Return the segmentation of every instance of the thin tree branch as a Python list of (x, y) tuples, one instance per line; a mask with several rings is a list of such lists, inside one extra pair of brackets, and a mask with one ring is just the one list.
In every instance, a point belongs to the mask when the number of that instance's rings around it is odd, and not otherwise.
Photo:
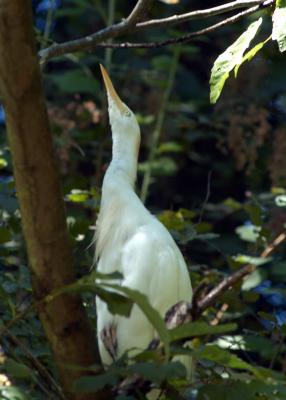
[(177, 38), (173, 38), (158, 42), (149, 42), (135, 43), (131, 42), (119, 43), (99, 43), (98, 46), (101, 47), (124, 48), (158, 48), (180, 43), (184, 43), (188, 42), (194, 38), (200, 36), (207, 34), (216, 30), (226, 25), (235, 23), (242, 18), (246, 16), (254, 13), (263, 8), (268, 7), (274, 3), (274, 0), (268, 0), (263, 3), (241, 12), (218, 23), (212, 25), (206, 28), (181, 36)]
[[(252, 264), (247, 264), (231, 275), (224, 279), (214, 288), (202, 299), (198, 301), (194, 308), (194, 315), (199, 315), (206, 309), (215, 303), (216, 300), (229, 289), (242, 280), (246, 276), (253, 272), (256, 268), (256, 266)], [(286, 233), (284, 232), (275, 238), (273, 242), (267, 246), (260, 256), (262, 258), (266, 258), (275, 251), (277, 247), (281, 245), (286, 239)]]
[(57, 398), (63, 400), (67, 399), (66, 398), (63, 393), (62, 389), (57, 383), (53, 377), (46, 368), (33, 354), (25, 344), (25, 343), (18, 338), (14, 335), (8, 330), (7, 329), (6, 334), (6, 335), (10, 341), (11, 341), (23, 351), (27, 357), (28, 358), (30, 359), (33, 366), (38, 372), (49, 388), (50, 395), (53, 389), (57, 394)]
[[(213, 31), (227, 24), (234, 23), (243, 17), (251, 14), (259, 10), (271, 6), (276, 0), (268, 0), (264, 1), (260, 0), (239, 0), (220, 6), (209, 9), (196, 11), (163, 19), (140, 22), (146, 14), (152, 3), (152, 0), (139, 0), (133, 10), (127, 18), (118, 23), (107, 27), (86, 37), (67, 42), (60, 44), (55, 44), (39, 52), (40, 61), (43, 65), (50, 59), (70, 53), (81, 51), (93, 51), (97, 46), (108, 48), (156, 48), (179, 43), (187, 42), (195, 37), (203, 35)], [(107, 40), (113, 38), (121, 36), (129, 32), (135, 32), (145, 30), (156, 27), (163, 27), (196, 18), (204, 18), (224, 13), (240, 8), (249, 6), (254, 4), (254, 6), (246, 10), (209, 27), (182, 36), (178, 38), (165, 40), (160, 42), (140, 43), (124, 42), (126, 43), (108, 43)]]
[(178, 15), (175, 15), (165, 18), (150, 20), (142, 22), (136, 24), (136, 30), (140, 30), (154, 28), (166, 27), (175, 25), (181, 23), (196, 19), (201, 19), (210, 17), (236, 10), (236, 9), (252, 7), (252, 6), (259, 5), (266, 0), (237, 0), (229, 3), (207, 9), (194, 11)]
[(126, 33), (133, 28), (138, 21), (142, 20), (150, 7), (153, 1), (154, 0), (138, 0), (135, 6), (127, 18), (116, 24), (114, 24), (99, 31), (86, 37), (61, 44), (55, 44), (39, 52), (41, 63), (45, 63), (47, 61), (51, 58), (60, 56), (68, 53), (72, 53), (80, 51), (89, 51), (95, 48), (97, 44), (101, 42), (115, 37)]

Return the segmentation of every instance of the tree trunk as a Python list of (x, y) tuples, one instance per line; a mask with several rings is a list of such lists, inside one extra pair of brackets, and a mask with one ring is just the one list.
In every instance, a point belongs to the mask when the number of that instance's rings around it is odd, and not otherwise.
[[(53, 151), (52, 141), (45, 104), (40, 69), (38, 63), (33, 29), (31, 0), (0, 0), (0, 91), (6, 114), (6, 121), (13, 162), (14, 172), (24, 234), (26, 242), (31, 272), (34, 295), (36, 300), (41, 299), (53, 290), (74, 281), (75, 277), (71, 248), (66, 227), (64, 206)], [(92, 399), (96, 400), (104, 398), (103, 393), (90, 396), (73, 394), (71, 388), (72, 382), (84, 373), (68, 365), (87, 366), (96, 362), (95, 338), (90, 326), (79, 296), (67, 294), (59, 297), (43, 307), (38, 313), (54, 355), (64, 392), (71, 399)]]

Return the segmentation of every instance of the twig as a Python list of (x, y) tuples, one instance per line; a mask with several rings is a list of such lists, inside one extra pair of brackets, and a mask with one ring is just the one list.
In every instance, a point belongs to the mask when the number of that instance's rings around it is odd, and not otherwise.
[(9, 331), (6, 331), (6, 336), (17, 346), (23, 350), (23, 351), (31, 361), (34, 366), (38, 371), (41, 376), (45, 379), (45, 384), (50, 384), (50, 390), (49, 388), (50, 392), (52, 386), (55, 390), (59, 399), (65, 400), (66, 398), (63, 393), (62, 389), (60, 387), (54, 379), (49, 372), (39, 361), (27, 347), (22, 341), (15, 336)]
[(1, 325), (0, 330), (0, 339), (1, 337), (1, 336), (7, 333), (7, 332), (12, 326), (23, 318), (31, 312), (37, 310), (37, 307), (44, 303), (44, 300), (40, 300), (40, 301), (30, 304), (29, 306), (22, 311), (15, 315), (15, 317), (10, 320), (6, 325)]
[(227, 310), (228, 310), (229, 306), (227, 303), (223, 303), (219, 310), (218, 311), (215, 317), (210, 323), (211, 325), (215, 326), (219, 324), (223, 316)]
[[(247, 264), (234, 273), (228, 277), (224, 279), (214, 288), (202, 299), (197, 302), (194, 306), (194, 316), (200, 315), (204, 310), (214, 304), (215, 301), (224, 293), (229, 289), (239, 282), (246, 276), (253, 272), (256, 268), (256, 266), (252, 264)], [(261, 253), (260, 257), (265, 258), (274, 252), (274, 250), (286, 240), (286, 233), (284, 232), (275, 238), (273, 242), (267, 246), (263, 252)]]
[(55, 0), (52, 0), (49, 8), (47, 14), (45, 25), (43, 37), (43, 40), (41, 44), (41, 50), (46, 46), (49, 40), (49, 37), (51, 32), (51, 28), (53, 20), (54, 9), (55, 5)]
[(226, 25), (235, 23), (242, 18), (248, 15), (252, 14), (261, 9), (268, 7), (274, 3), (274, 0), (267, 0), (265, 2), (241, 12), (218, 23), (212, 25), (206, 28), (181, 36), (177, 38), (173, 38), (162, 41), (156, 42), (147, 42), (137, 43), (133, 42), (117, 43), (107, 44), (109, 43), (99, 43), (98, 46), (101, 47), (124, 48), (148, 48), (150, 49), (155, 48), (159, 48), (175, 44), (184, 43), (191, 41), (195, 37), (201, 36), (214, 31)]
[(80, 51), (89, 51), (95, 48), (98, 43), (115, 37), (126, 33), (133, 28), (137, 22), (144, 18), (145, 13), (147, 12), (153, 0), (138, 0), (135, 6), (127, 18), (116, 24), (114, 24), (86, 37), (79, 39), (60, 44), (55, 44), (47, 48), (40, 51), (39, 54), (41, 64), (45, 63), (48, 60), (53, 57), (57, 57), (68, 53), (72, 53)]
[(166, 27), (174, 25), (196, 19), (201, 19), (222, 14), (242, 8), (247, 8), (252, 6), (259, 5), (266, 0), (237, 0), (229, 3), (207, 9), (194, 11), (178, 15), (175, 15), (165, 18), (150, 20), (142, 22), (136, 24), (136, 30), (142, 30), (153, 28)]
[(199, 220), (198, 222), (199, 224), (203, 221), (202, 220), (204, 214), (205, 208), (206, 207), (209, 200), (209, 199), (211, 192), (210, 193), (211, 187), (211, 181), (212, 173), (211, 169), (208, 173), (207, 180), (207, 188), (206, 195), (201, 208), (199, 216)]

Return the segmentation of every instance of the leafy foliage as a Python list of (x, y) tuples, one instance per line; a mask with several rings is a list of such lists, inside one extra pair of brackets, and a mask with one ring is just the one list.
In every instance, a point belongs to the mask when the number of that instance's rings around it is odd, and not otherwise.
[(210, 80), (210, 97), (211, 103), (216, 103), (224, 86), (226, 80), (229, 76), (230, 71), (237, 67), (236, 72), (237, 72), (239, 66), (243, 63), (244, 59), (243, 55), (246, 49), (249, 47), (250, 43), (256, 34), (263, 20), (260, 17), (258, 20), (250, 24), (247, 30), (223, 53), (216, 60), (212, 69)]

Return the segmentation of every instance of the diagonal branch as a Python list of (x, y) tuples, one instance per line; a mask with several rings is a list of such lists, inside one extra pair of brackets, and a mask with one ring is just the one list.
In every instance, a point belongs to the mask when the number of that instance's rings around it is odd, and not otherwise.
[(166, 18), (157, 19), (141, 22), (136, 25), (136, 30), (140, 30), (152, 28), (166, 27), (174, 25), (196, 19), (201, 19), (226, 13), (238, 9), (250, 7), (261, 4), (266, 0), (237, 0), (229, 3), (207, 9), (194, 11), (178, 15), (174, 15)]
[[(204, 310), (213, 305), (216, 300), (229, 289), (242, 280), (246, 276), (253, 272), (256, 268), (256, 266), (252, 264), (247, 264), (231, 275), (225, 278), (202, 299), (197, 301), (197, 305), (196, 303), (195, 306), (194, 314), (201, 314)], [(266, 258), (276, 250), (286, 239), (286, 233), (284, 232), (275, 238), (273, 242), (267, 246), (260, 256), (262, 258)]]
[[(139, 0), (134, 8), (128, 17), (120, 22), (112, 25), (85, 37), (60, 44), (55, 44), (39, 52), (40, 61), (43, 65), (50, 59), (70, 53), (81, 51), (89, 51), (93, 50), (97, 47), (112, 48), (157, 48), (179, 43), (187, 42), (194, 38), (208, 33), (228, 24), (234, 23), (243, 17), (251, 14), (259, 10), (271, 6), (276, 0), (238, 0), (219, 6), (204, 10), (200, 10), (184, 14), (177, 16), (177, 15), (164, 19), (153, 20), (141, 22), (152, 4), (152, 0)], [(203, 29), (184, 35), (178, 38), (172, 38), (160, 42), (138, 43), (127, 42), (121, 43), (111, 43), (107, 42), (109, 39), (121, 36), (127, 33), (145, 30), (156, 27), (164, 27), (196, 18), (204, 18), (228, 12), (237, 9), (246, 7), (247, 6), (254, 6), (220, 22)]]
[(150, 7), (153, 1), (154, 0), (138, 0), (135, 6), (127, 18), (118, 23), (105, 28), (88, 36), (61, 44), (54, 44), (48, 48), (44, 49), (39, 52), (41, 63), (45, 63), (50, 59), (56, 57), (66, 54), (81, 51), (89, 51), (95, 48), (99, 43), (126, 33), (130, 30), (133, 29), (138, 21), (142, 20)]
[(135, 43), (131, 42), (119, 43), (99, 43), (98, 46), (101, 47), (124, 48), (158, 48), (180, 43), (185, 43), (190, 41), (196, 37), (201, 36), (214, 31), (226, 25), (234, 23), (246, 16), (254, 13), (263, 8), (268, 7), (273, 4), (275, 0), (267, 0), (260, 4), (250, 8), (224, 20), (210, 26), (206, 28), (181, 36), (177, 38), (173, 38), (158, 42), (149, 42)]

